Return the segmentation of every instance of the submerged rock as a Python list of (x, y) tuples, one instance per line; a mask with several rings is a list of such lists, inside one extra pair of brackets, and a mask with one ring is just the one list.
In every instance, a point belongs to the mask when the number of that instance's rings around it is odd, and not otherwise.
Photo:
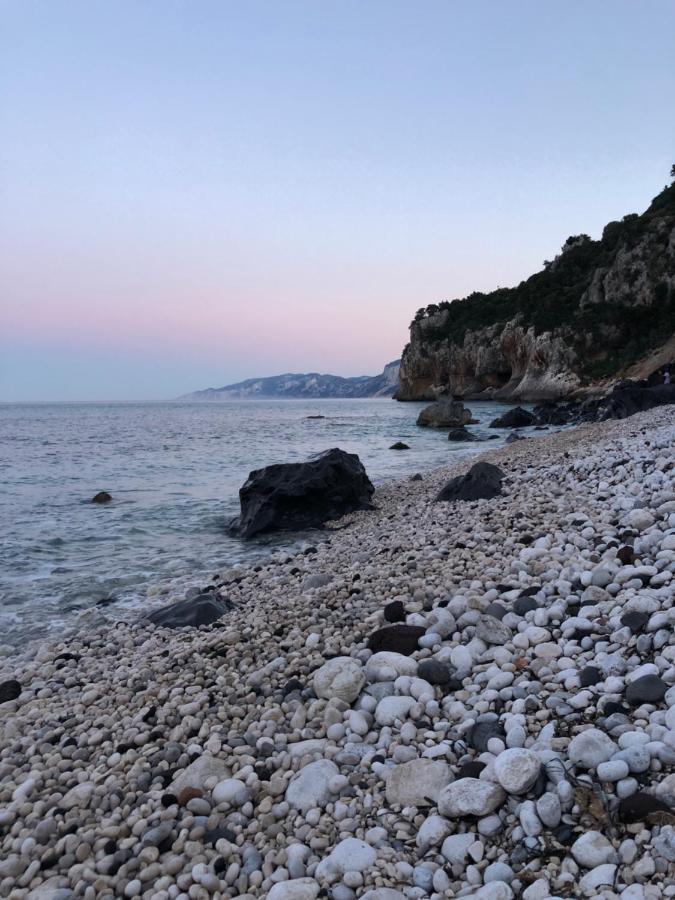
[(467, 474), (453, 478), (448, 483), (436, 496), (435, 502), (444, 501), (469, 501), (481, 499), (489, 499), (501, 493), (502, 480), (505, 476), (501, 469), (491, 463), (480, 462), (473, 465)]
[(410, 449), (409, 445), (408, 445), (400, 441), (398, 441), (391, 445), (389, 449), (394, 450), (406, 450)]
[(105, 491), (100, 491), (94, 495), (91, 499), (92, 503), (100, 504), (104, 504), (112, 501), (112, 495)]
[(535, 415), (519, 406), (517, 406), (491, 422), (489, 428), (517, 428), (531, 426), (535, 421)]
[(355, 510), (372, 508), (370, 501), (375, 489), (357, 455), (334, 448), (301, 463), (278, 464), (252, 471), (240, 491), (241, 514), (230, 523), (229, 532), (247, 539), (258, 533), (276, 530), (296, 530), (319, 526), (325, 522)]
[(455, 442), (473, 442), (480, 441), (480, 438), (473, 434), (463, 427), (451, 428), (448, 434), (448, 440)]

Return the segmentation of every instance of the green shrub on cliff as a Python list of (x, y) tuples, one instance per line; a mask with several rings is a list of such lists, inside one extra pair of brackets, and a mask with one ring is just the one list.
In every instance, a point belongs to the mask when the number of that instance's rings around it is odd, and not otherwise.
[[(661, 192), (642, 215), (630, 214), (605, 226), (600, 240), (593, 240), (586, 234), (569, 237), (563, 246), (561, 254), (540, 271), (513, 288), (500, 288), (489, 293), (476, 292), (463, 299), (441, 302), (417, 311), (414, 322), (423, 324), (425, 340), (433, 344), (446, 341), (461, 345), (467, 332), (505, 323), (517, 316), (524, 327), (534, 327), (536, 334), (559, 329), (568, 330), (573, 339), (584, 373), (590, 377), (598, 377), (601, 370), (608, 374), (630, 364), (675, 331), (675, 292), (669, 288), (666, 249), (671, 228), (675, 221), (675, 183)], [(581, 300), (589, 288), (596, 270), (610, 267), (620, 249), (631, 251), (643, 240), (649, 229), (651, 237), (640, 260), (647, 269), (655, 285), (649, 306), (636, 306), (633, 291), (640, 274), (638, 267), (624, 272), (625, 288), (618, 303), (596, 302), (582, 308)], [(650, 230), (656, 218), (663, 220), (668, 227)], [(432, 316), (437, 322), (424, 322)]]

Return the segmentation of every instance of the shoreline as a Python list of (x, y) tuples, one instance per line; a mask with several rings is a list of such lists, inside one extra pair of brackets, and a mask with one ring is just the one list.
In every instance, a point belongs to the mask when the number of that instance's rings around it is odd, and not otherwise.
[[(580, 889), (578, 896), (675, 897), (675, 838), (663, 809), (660, 824), (620, 822), (580, 799), (586, 773), (611, 765), (621, 777), (600, 782), (610, 808), (644, 792), (675, 808), (675, 719), (675, 645), (672, 583), (675, 570), (675, 488), (672, 471), (675, 408), (665, 406), (622, 420), (581, 425), (485, 451), (423, 474), (423, 481), (395, 480), (376, 488), (374, 511), (355, 512), (326, 527), (313, 551), (226, 570), (221, 584), (235, 608), (209, 629), (172, 631), (141, 622), (122, 622), (42, 641), (34, 659), (0, 659), (0, 683), (17, 678), (23, 694), (0, 705), (1, 829), (0, 896), (26, 898), (46, 880), (53, 900), (74, 896), (168, 898), (232, 897), (313, 898), (324, 888), (337, 900), (413, 897), (469, 896), (534, 900)], [(478, 503), (434, 504), (430, 500), (446, 481), (481, 460), (498, 464), (506, 474), (503, 495)], [(405, 608), (407, 624), (423, 628), (422, 645), (410, 656), (373, 659), (367, 645), (391, 602)], [(666, 685), (658, 700), (624, 705), (633, 669)], [(500, 777), (502, 753), (520, 753), (519, 771), (537, 768), (533, 782), (510, 789)], [(599, 760), (580, 759), (570, 744), (588, 730), (612, 753)], [(485, 794), (486, 809), (459, 813), (453, 786), (469, 778), (469, 802)], [(611, 836), (595, 854), (574, 849), (585, 832)], [(637, 634), (618, 621), (626, 610), (648, 616)], [(335, 657), (348, 657), (339, 685), (323, 669)], [(629, 711), (607, 728), (606, 698)], [(633, 546), (638, 563), (616, 563), (620, 546)], [(462, 773), (485, 761), (480, 779)], [(649, 744), (648, 764), (633, 758)], [(660, 891), (624, 893), (635, 885)], [(555, 776), (553, 760), (568, 774)]]

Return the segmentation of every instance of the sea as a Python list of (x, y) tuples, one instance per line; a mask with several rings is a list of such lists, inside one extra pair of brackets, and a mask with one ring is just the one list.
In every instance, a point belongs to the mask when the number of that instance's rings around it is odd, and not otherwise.
[[(298, 400), (222, 402), (0, 404), (0, 644), (8, 648), (64, 633), (92, 610), (111, 620), (136, 616), (161, 598), (148, 599), (160, 586), (187, 587), (208, 583), (214, 574), (236, 564), (254, 562), (280, 550), (293, 551), (320, 534), (280, 534), (244, 541), (227, 535), (226, 525), (239, 511), (238, 491), (251, 471), (269, 464), (299, 461), (335, 446), (358, 455), (375, 485), (455, 462), (503, 443), (508, 432), (486, 427), (509, 406), (481, 401), (468, 404), (479, 424), (470, 428), (483, 436), (498, 434), (498, 440), (472, 444), (448, 442), (446, 431), (415, 426), (421, 403), (398, 403), (389, 399), (360, 400)], [(114, 497), (106, 506), (91, 503), (91, 497), (103, 489)], [(407, 452), (388, 449), (396, 440), (408, 443)]]

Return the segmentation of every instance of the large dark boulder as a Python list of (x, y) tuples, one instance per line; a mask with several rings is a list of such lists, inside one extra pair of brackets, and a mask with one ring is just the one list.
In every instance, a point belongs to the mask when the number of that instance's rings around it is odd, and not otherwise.
[(100, 491), (91, 498), (91, 502), (97, 504), (103, 504), (108, 503), (112, 501), (112, 496), (108, 492), (104, 491)]
[(194, 597), (188, 598), (158, 609), (144, 617), (155, 624), (170, 628), (191, 627), (198, 627), (211, 624), (219, 619), (227, 612), (233, 608), (233, 603), (213, 592), (207, 592)]
[(419, 414), (416, 425), (426, 427), (445, 428), (461, 427), (472, 422), (472, 415), (470, 410), (466, 409), (461, 401), (456, 401), (449, 398), (444, 398), (433, 403), (423, 409)]
[(241, 514), (229, 524), (229, 532), (248, 539), (257, 533), (277, 530), (298, 530), (319, 526), (325, 522), (355, 510), (372, 508), (371, 499), (374, 489), (358, 456), (335, 448), (313, 457), (307, 462), (272, 465), (252, 472), (239, 492)]
[(535, 423), (535, 415), (519, 406), (517, 406), (491, 422), (489, 427), (494, 428), (517, 428), (529, 426)]
[(435, 498), (435, 502), (444, 501), (469, 501), (483, 499), (489, 499), (501, 493), (502, 480), (505, 476), (501, 469), (491, 463), (483, 462), (477, 462), (466, 475), (458, 476), (450, 480)]

